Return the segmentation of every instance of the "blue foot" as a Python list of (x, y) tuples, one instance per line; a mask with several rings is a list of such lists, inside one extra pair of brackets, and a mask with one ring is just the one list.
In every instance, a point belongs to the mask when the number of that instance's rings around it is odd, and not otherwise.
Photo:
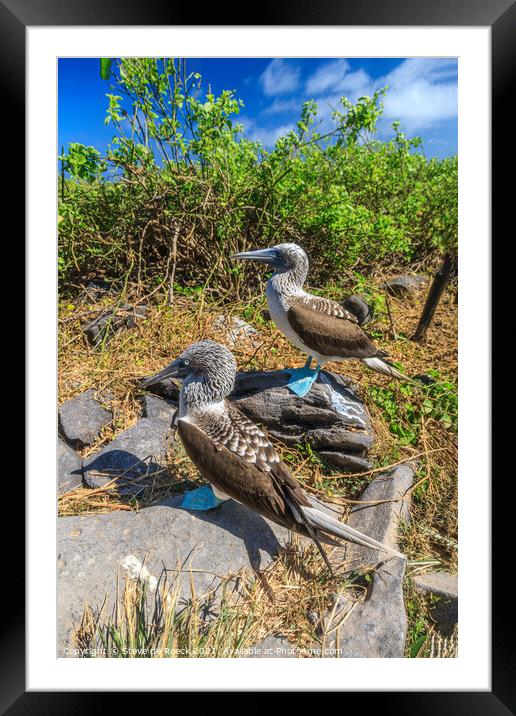
[(315, 381), (316, 380), (320, 370), (318, 365), (315, 370), (308, 367), (310, 365), (311, 359), (309, 359), (303, 368), (289, 369), (286, 371), (290, 374), (290, 378), (288, 382), (288, 388), (293, 392), (300, 397), (304, 397), (309, 391)]
[(224, 501), (216, 497), (212, 489), (209, 485), (204, 485), (186, 493), (181, 503), (180, 507), (188, 510), (207, 511), (216, 508), (221, 505)]

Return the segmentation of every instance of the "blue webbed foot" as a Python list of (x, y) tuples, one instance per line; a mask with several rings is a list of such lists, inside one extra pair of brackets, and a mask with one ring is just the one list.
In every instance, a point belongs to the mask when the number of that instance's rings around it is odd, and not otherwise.
[(318, 366), (314, 369), (309, 368), (313, 358), (309, 357), (304, 367), (293, 369), (289, 369), (286, 371), (290, 374), (290, 378), (288, 382), (288, 388), (298, 396), (303, 397), (309, 392), (319, 373), (320, 367)]
[(186, 493), (180, 505), (180, 507), (188, 510), (207, 511), (214, 509), (221, 505), (224, 501), (216, 497), (210, 485), (204, 485)]

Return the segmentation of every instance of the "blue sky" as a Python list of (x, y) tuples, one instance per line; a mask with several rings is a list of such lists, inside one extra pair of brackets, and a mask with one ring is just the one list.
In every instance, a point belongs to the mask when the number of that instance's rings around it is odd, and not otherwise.
[[(243, 124), (246, 137), (259, 140), (270, 149), (279, 136), (293, 127), (298, 118), (302, 102), (313, 98), (319, 106), (319, 116), (323, 129), (331, 120), (331, 112), (343, 94), (354, 102), (362, 95), (370, 95), (377, 89), (386, 85), (390, 88), (386, 95), (384, 117), (379, 124), (380, 136), (384, 138), (391, 135), (390, 124), (398, 119), (408, 136), (422, 136), (425, 155), (443, 157), (457, 153), (457, 60), (442, 58), (362, 58), (342, 59), (193, 58), (188, 60), (188, 70), (202, 74), (205, 89), (209, 83), (215, 95), (224, 89), (233, 89), (245, 105), (237, 121)], [(58, 134), (59, 150), (72, 142), (92, 145), (104, 153), (113, 135), (112, 127), (103, 124), (107, 102), (105, 94), (110, 91), (110, 83), (99, 78), (99, 59), (79, 59), (65, 58), (59, 60), (58, 111)]]

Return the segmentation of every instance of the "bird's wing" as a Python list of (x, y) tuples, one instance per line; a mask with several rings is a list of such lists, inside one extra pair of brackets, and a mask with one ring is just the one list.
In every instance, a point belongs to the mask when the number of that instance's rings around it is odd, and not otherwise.
[(300, 487), (281, 460), (274, 447), (262, 431), (235, 407), (229, 403), (227, 412), (216, 416), (208, 412), (203, 416), (197, 416), (194, 422), (178, 420), (178, 431), (188, 454), (203, 475), (217, 488), (234, 499), (276, 522), (292, 529), (297, 524), (296, 508), (301, 505), (306, 506), (311, 505)]
[(369, 338), (358, 325), (356, 317), (349, 318), (351, 314), (335, 302), (319, 297), (307, 295), (290, 299), (290, 307), (287, 313), (287, 318), (292, 328), (306, 346), (323, 356), (336, 356), (344, 358), (360, 358), (373, 357), (378, 354), (378, 350)]
[(358, 319), (356, 315), (342, 306), (342, 305), (328, 298), (309, 294), (304, 294), (295, 297), (295, 301), (300, 304), (324, 314), (328, 316), (331, 316), (348, 320), (354, 323), (358, 323)]

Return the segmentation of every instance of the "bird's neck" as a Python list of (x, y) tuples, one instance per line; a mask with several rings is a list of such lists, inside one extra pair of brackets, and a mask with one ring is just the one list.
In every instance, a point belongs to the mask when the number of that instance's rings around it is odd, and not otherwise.
[(307, 271), (305, 267), (300, 266), (284, 272), (280, 272), (274, 273), (270, 280), (273, 287), (278, 293), (285, 295), (289, 295), (297, 293), (301, 291), (307, 276)]
[(230, 394), (234, 386), (234, 375), (214, 372), (210, 374), (193, 374), (187, 377), (183, 383), (180, 393), (179, 402), (179, 413), (180, 417), (202, 410), (212, 405), (223, 403), (224, 399)]

